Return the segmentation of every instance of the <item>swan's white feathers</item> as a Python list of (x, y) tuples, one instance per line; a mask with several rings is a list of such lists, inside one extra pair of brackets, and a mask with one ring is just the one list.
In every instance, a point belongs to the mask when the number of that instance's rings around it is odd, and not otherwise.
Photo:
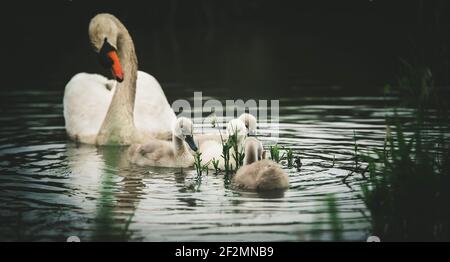
[[(71, 138), (83, 143), (91, 144), (95, 144), (96, 137), (100, 129), (109, 107), (115, 90), (115, 81), (96, 74), (80, 73), (72, 78), (66, 86), (64, 97), (64, 116), (66, 123), (66, 130)], [(161, 138), (170, 137), (172, 126), (177, 119), (167, 100), (161, 87), (154, 77), (144, 72), (138, 71), (137, 78), (137, 86), (134, 113), (134, 122), (137, 130), (147, 138), (151, 136)]]
[(134, 122), (137, 129), (153, 133), (170, 132), (176, 120), (175, 114), (167, 100), (161, 87), (157, 80), (151, 75), (141, 71), (138, 71), (136, 98), (134, 112)]
[(153, 139), (148, 140), (144, 145), (131, 145), (128, 152), (129, 154), (129, 158), (131, 162), (141, 166), (175, 167), (190, 167), (194, 165), (194, 158), (192, 153), (188, 148), (184, 140), (184, 136), (188, 135), (192, 136), (192, 121), (186, 118), (179, 118), (173, 127), (173, 136), (172, 141), (165, 141)]
[(113, 90), (109, 91), (107, 87), (110, 83), (107, 78), (97, 74), (79, 73), (70, 80), (66, 86), (63, 100), (65, 124), (68, 135), (73, 139), (83, 143), (94, 144), (98, 133), (108, 110), (114, 92)]

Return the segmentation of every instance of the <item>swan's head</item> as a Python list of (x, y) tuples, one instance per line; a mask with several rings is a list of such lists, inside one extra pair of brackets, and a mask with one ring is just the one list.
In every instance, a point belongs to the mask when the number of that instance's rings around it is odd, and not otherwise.
[(117, 42), (120, 30), (119, 25), (119, 20), (112, 15), (108, 14), (99, 14), (92, 18), (89, 25), (89, 35), (92, 46), (94, 51), (98, 53), (101, 64), (105, 67), (110, 69), (114, 77), (118, 82), (122, 82), (124, 77), (122, 67), (120, 63), (119, 58), (117, 51)]
[(179, 117), (181, 118), (178, 118), (175, 124), (173, 132), (174, 136), (180, 139), (185, 141), (193, 151), (197, 151), (199, 149), (198, 148), (194, 141), (193, 136), (193, 124), (191, 120), (187, 118), (183, 117)]
[(256, 136), (257, 125), (257, 121), (255, 117), (252, 115), (247, 113), (243, 113), (239, 118), (245, 125), (245, 126), (247, 129), (247, 135), (250, 136)]
[(243, 142), (247, 135), (247, 130), (244, 123), (239, 119), (232, 119), (227, 125), (227, 132), (229, 136), (231, 136), (236, 135), (238, 144), (240, 144)]

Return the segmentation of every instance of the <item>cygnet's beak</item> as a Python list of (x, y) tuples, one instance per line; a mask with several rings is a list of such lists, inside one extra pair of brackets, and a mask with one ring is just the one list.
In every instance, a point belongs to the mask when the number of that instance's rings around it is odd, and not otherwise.
[(247, 135), (249, 137), (256, 137), (256, 130), (252, 130), (248, 132)]
[(123, 70), (122, 69), (116, 49), (108, 43), (109, 42), (105, 39), (104, 43), (99, 53), (99, 60), (102, 65), (103, 66), (110, 69), (113, 76), (118, 82), (122, 82), (124, 78)]
[(198, 149), (197, 145), (195, 143), (192, 135), (187, 135), (186, 134), (185, 139), (186, 142), (193, 151), (197, 151)]

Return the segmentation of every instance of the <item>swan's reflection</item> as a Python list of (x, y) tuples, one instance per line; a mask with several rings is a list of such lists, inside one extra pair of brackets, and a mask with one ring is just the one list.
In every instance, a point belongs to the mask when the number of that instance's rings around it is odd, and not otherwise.
[[(158, 220), (158, 215), (165, 210), (176, 210), (191, 211), (195, 207), (198, 212), (207, 202), (213, 200), (209, 197), (217, 194), (217, 188), (209, 185), (210, 183), (219, 184), (223, 183), (226, 189), (224, 197), (234, 206), (233, 213), (254, 213), (254, 210), (248, 210), (244, 207), (251, 203), (259, 203), (258, 198), (274, 198), (283, 203), (283, 191), (267, 192), (250, 192), (234, 190), (223, 176), (215, 176), (211, 174), (198, 184), (195, 178), (195, 171), (191, 169), (183, 169), (150, 167), (142, 168), (128, 163), (127, 147), (98, 147), (87, 145), (81, 145), (69, 144), (67, 148), (67, 159), (70, 169), (70, 184), (74, 186), (77, 196), (74, 205), (80, 208), (88, 220), (87, 229), (83, 229), (85, 234), (84, 238), (91, 240), (125, 241), (132, 239), (138, 239), (147, 230), (139, 225), (139, 230), (133, 232), (133, 223), (164, 223)], [(173, 199), (180, 203), (168, 205), (161, 203), (161, 194), (165, 194), (164, 199), (169, 202)], [(155, 217), (149, 217), (150, 214), (155, 214)], [(138, 205), (142, 207), (138, 213)]]
[[(142, 180), (143, 175), (132, 169), (128, 163), (126, 147), (98, 147), (87, 145), (80, 145), (70, 144), (67, 148), (67, 158), (69, 166), (71, 170), (71, 183), (76, 186), (82, 196), (76, 199), (81, 202), (77, 205), (87, 213), (93, 214), (93, 228), (89, 230), (92, 232), (92, 240), (104, 240), (121, 241), (131, 239), (132, 233), (129, 227), (132, 222), (134, 214), (144, 187)], [(86, 201), (86, 198), (90, 200), (94, 199), (96, 201)]]

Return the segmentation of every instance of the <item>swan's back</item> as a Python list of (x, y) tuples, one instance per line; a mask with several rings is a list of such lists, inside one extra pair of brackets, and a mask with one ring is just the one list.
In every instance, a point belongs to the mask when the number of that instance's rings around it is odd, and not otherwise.
[(153, 133), (171, 132), (173, 126), (176, 121), (176, 117), (158, 81), (151, 75), (138, 70), (136, 97), (134, 112), (134, 122), (137, 129)]
[(223, 159), (221, 156), (223, 151), (222, 144), (218, 143), (217, 141), (211, 140), (207, 140), (200, 144), (199, 150), (203, 154), (201, 155), (202, 163), (204, 166), (206, 163), (211, 170), (213, 167), (212, 161), (215, 160), (219, 160), (220, 163), (219, 166), (222, 170), (223, 168)]
[[(214, 140), (206, 140), (200, 145), (199, 149), (202, 154), (201, 157), (202, 161), (202, 165), (208, 165), (209, 170), (210, 169), (214, 169), (213, 159), (214, 161), (218, 160), (218, 168), (221, 170), (225, 170), (225, 163), (223, 157), (222, 158), (223, 152), (223, 145), (220, 143)], [(231, 154), (233, 154), (230, 149), (230, 155), (229, 163), (230, 167), (235, 167), (236, 163), (235, 159), (231, 156)]]
[[(275, 163), (270, 160), (263, 160), (254, 163), (260, 166), (256, 179), (257, 190), (272, 190), (287, 189), (289, 185), (288, 177), (284, 171)], [(273, 163), (268, 163), (268, 162), (272, 162)]]
[(273, 161), (264, 159), (242, 167), (237, 172), (233, 179), (233, 185), (238, 188), (242, 189), (263, 191), (276, 190), (283, 190), (288, 188), (289, 184), (289, 179), (286, 173)]
[(94, 144), (97, 135), (100, 129), (107, 112), (112, 99), (113, 92), (107, 89), (111, 87), (111, 81), (104, 77), (98, 74), (78, 73), (66, 84), (63, 102), (64, 110), (65, 126), (69, 136), (73, 139), (85, 143)]

